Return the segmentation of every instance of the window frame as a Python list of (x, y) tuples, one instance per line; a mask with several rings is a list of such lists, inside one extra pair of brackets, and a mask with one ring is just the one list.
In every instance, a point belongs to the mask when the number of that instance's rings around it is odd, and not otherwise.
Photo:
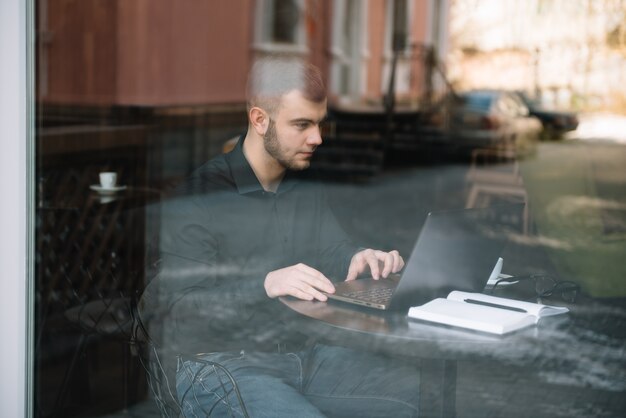
[[(395, 88), (396, 94), (401, 94), (410, 92), (411, 87), (407, 77), (411, 72), (411, 65), (410, 61), (412, 50), (411, 42), (413, 29), (410, 23), (414, 12), (414, 5), (412, 1), (404, 0), (405, 4), (406, 16), (405, 21), (407, 32), (405, 35), (405, 45), (402, 51), (399, 52), (396, 70)], [(394, 18), (394, 0), (387, 0), (385, 4), (385, 20), (383, 56), (384, 63), (382, 67), (382, 75), (380, 89), (382, 95), (386, 94), (388, 88), (394, 52), (393, 48)], [(403, 75), (406, 80), (402, 82)]]
[[(369, 0), (336, 0), (333, 4), (333, 15), (330, 54), (332, 58), (330, 87), (331, 93), (341, 98), (359, 100), (366, 92), (367, 64), (370, 54), (368, 47), (369, 41), (369, 36), (367, 23), (369, 7)], [(348, 1), (354, 1), (357, 10), (354, 22), (357, 28), (350, 28), (361, 35), (356, 39), (352, 39), (354, 53), (345, 50), (340, 43), (342, 27), (345, 16), (345, 7)], [(352, 80), (348, 86), (343, 86), (341, 78), (341, 70), (345, 65), (350, 69)], [(347, 94), (341, 93), (344, 87), (348, 90)]]
[(34, 1), (7, 0), (0, 3), (0, 56), (3, 63), (0, 67), (0, 125), (2, 134), (2, 152), (0, 156), (0, 191), (3, 196), (1, 223), (2, 233), (0, 240), (0, 263), (3, 267), (2, 283), (3, 299), (0, 309), (0, 328), (5, 342), (0, 349), (4, 383), (0, 392), (3, 415), (33, 417), (33, 354), (32, 339), (34, 290), (33, 286), (34, 254), (33, 250), (34, 224), (34, 87)]

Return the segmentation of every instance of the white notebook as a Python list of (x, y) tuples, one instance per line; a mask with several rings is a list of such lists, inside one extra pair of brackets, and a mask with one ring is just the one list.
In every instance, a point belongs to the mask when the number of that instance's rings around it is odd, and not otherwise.
[(438, 298), (420, 306), (410, 308), (407, 316), (411, 318), (501, 335), (536, 324), (541, 317), (568, 313), (568, 309), (564, 307), (557, 307), (492, 296), (479, 293), (473, 293), (454, 291), (445, 298)]

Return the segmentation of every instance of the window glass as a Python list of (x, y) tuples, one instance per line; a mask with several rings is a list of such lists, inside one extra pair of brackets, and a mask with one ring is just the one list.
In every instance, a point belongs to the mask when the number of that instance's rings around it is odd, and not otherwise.
[(342, 51), (348, 51), (351, 49), (354, 42), (352, 32), (352, 26), (351, 21), (355, 16), (356, 10), (356, 6), (353, 0), (349, 0), (344, 2), (344, 9), (340, 11), (343, 15), (343, 21), (341, 25), (341, 35), (338, 44), (341, 47)]
[(274, 7), (272, 31), (272, 36), (271, 41), (279, 43), (296, 43), (297, 30), (300, 13), (297, 1), (295, 0), (274, 0)]
[[(626, 199), (624, 174), (626, 159), (623, 34), (624, 4), (608, 0), (562, 8), (539, 3), (454, 1), (308, 1), (293, 0), (171, 1), (31, 0), (35, 11), (35, 138), (34, 377), (33, 410), (41, 417), (272, 416), (473, 416), (550, 417), (623, 416), (626, 375), (624, 356)], [(408, 318), (409, 308), (435, 301), (446, 306), (442, 313), (465, 312), (456, 324)], [(508, 318), (525, 327), (504, 334), (467, 324), (467, 317), (480, 312), (490, 319)], [(388, 307), (380, 294), (354, 305), (347, 302), (367, 283), (396, 289)], [(546, 305), (568, 309), (555, 311), (538, 320), (526, 311)], [(501, 309), (507, 299), (534, 304)], [(526, 97), (538, 104), (528, 113), (522, 102)], [(452, 302), (454, 290), (472, 293)]]
[(406, 46), (407, 37), (409, 32), (407, 16), (408, 10), (408, 4), (406, 0), (393, 1), (393, 33), (391, 50), (403, 50)]
[(470, 107), (473, 107), (479, 109), (487, 110), (492, 106), (494, 97), (489, 95), (484, 95), (477, 94), (473, 95), (468, 95), (464, 96), (465, 103)]

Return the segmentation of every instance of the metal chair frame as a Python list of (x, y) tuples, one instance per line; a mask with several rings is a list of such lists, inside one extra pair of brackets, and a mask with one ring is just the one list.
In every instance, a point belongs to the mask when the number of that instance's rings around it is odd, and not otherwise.
[[(166, 418), (182, 416), (183, 408), (171, 384), (161, 360), (160, 348), (152, 338), (141, 318), (136, 305), (133, 304), (132, 314), (133, 318), (133, 339), (136, 345), (140, 350), (139, 359), (146, 373), (150, 392), (153, 396), (162, 417)], [(224, 394), (218, 398), (229, 406), (230, 417), (235, 417), (230, 397), (233, 392), (239, 405), (242, 417), (250, 418), (240, 391), (234, 377), (227, 368), (218, 363), (200, 358), (200, 354), (190, 355), (179, 353), (173, 353), (178, 360), (195, 362), (203, 364), (207, 367), (211, 367), (217, 376)], [(202, 409), (206, 416), (210, 417), (217, 403), (209, 410)], [(203, 368), (194, 374), (194, 380), (205, 369)], [(231, 383), (232, 389), (226, 387), (227, 380)], [(224, 375), (225, 379), (220, 376), (219, 371)]]

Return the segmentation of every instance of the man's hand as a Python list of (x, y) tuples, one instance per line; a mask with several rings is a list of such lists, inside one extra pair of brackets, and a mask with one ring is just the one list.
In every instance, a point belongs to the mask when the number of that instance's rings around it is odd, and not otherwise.
[(394, 273), (400, 271), (404, 266), (404, 262), (402, 258), (396, 250), (388, 252), (370, 249), (366, 249), (357, 253), (352, 257), (347, 276), (346, 281), (354, 280), (369, 267), (370, 272), (373, 278), (377, 280), (382, 277), (387, 278), (390, 273)]
[(264, 285), (267, 295), (271, 298), (288, 295), (292, 296), (305, 300), (311, 300), (316, 299), (322, 301), (327, 301), (327, 296), (320, 292), (334, 293), (335, 288), (331, 281), (320, 272), (304, 264), (301, 263), (296, 265), (273, 271), (267, 274)]

